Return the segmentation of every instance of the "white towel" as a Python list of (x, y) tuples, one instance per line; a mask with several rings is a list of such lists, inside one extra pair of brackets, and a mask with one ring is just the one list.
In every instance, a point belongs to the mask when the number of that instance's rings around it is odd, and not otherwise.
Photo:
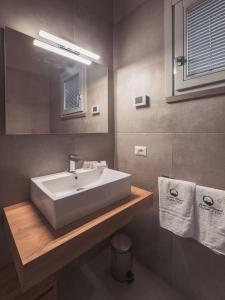
[(194, 232), (193, 227), (194, 208), (195, 190), (196, 186), (195, 183), (185, 181), (175, 180), (161, 177), (158, 179), (159, 193), (159, 208), (160, 222), (160, 226), (182, 237), (193, 237)]
[(225, 191), (210, 188), (198, 186), (196, 188), (195, 213), (195, 233), (194, 235), (195, 239), (212, 250), (216, 253), (225, 255)]

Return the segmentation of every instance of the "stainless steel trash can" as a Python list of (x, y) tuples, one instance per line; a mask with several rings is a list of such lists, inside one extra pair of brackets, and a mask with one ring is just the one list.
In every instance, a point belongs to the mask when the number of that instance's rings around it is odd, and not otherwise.
[(112, 255), (112, 263), (111, 268), (112, 274), (114, 278), (115, 279), (120, 282), (130, 282), (134, 280), (134, 275), (132, 271), (133, 262), (132, 247), (132, 242), (130, 238), (126, 235), (122, 234), (118, 234), (113, 237), (111, 241)]

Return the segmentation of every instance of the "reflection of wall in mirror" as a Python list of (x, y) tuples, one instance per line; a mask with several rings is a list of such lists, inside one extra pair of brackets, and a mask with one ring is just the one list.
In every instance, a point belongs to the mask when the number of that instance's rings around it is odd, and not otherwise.
[(49, 85), (49, 79), (39, 74), (29, 73), (23, 70), (19, 70), (14, 68), (7, 68), (7, 75), (10, 76), (10, 81), (5, 81), (11, 85), (7, 87), (6, 118), (7, 120), (7, 134), (45, 134), (49, 133), (50, 126), (49, 121), (49, 92), (50, 94)]
[[(14, 30), (6, 29), (5, 37), (6, 39), (5, 48), (7, 60), (6, 59), (5, 90), (6, 134), (45, 134), (49, 133), (49, 108), (50, 104), (49, 99), (49, 88), (48, 69), (45, 64), (41, 64), (37, 57), (37, 52), (34, 51), (32, 43), (33, 39), (28, 36), (21, 34)], [(14, 45), (17, 45), (16, 52)]]

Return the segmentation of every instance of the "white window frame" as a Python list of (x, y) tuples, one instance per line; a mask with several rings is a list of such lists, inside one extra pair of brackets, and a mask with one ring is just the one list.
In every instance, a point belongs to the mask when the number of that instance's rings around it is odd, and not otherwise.
[(186, 47), (184, 47), (185, 35), (185, 8), (200, 0), (164, 0), (164, 17), (165, 49), (165, 96), (168, 102), (174, 102), (186, 100), (191, 100), (214, 95), (220, 95), (225, 93), (225, 71), (221, 70), (204, 73), (200, 75), (194, 76), (186, 77), (186, 64), (181, 67), (176, 67), (175, 62), (175, 57), (182, 56), (186, 57), (186, 52), (185, 54)]

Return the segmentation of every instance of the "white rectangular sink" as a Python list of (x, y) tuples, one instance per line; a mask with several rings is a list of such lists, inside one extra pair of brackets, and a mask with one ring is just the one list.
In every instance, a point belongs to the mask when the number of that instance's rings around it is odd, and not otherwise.
[(131, 191), (131, 175), (129, 174), (106, 168), (102, 169), (81, 169), (77, 170), (76, 174), (65, 172), (39, 177), (35, 178), (31, 178), (31, 200), (47, 219), (54, 229), (58, 229), (66, 225), (92, 213), (130, 195)]

